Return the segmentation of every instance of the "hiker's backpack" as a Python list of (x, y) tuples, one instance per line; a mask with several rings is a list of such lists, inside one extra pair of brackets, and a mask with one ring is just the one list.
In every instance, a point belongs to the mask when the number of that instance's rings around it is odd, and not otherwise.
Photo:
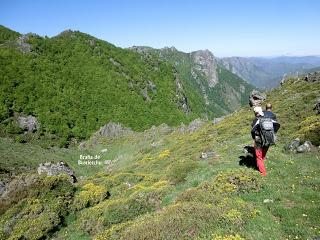
[(261, 137), (261, 141), (262, 147), (268, 147), (275, 144), (276, 138), (273, 125), (273, 122), (271, 118), (269, 118), (263, 117), (259, 119), (260, 133)]

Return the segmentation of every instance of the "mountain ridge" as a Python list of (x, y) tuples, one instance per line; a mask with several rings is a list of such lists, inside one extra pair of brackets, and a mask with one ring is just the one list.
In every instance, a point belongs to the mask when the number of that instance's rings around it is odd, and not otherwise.
[[(51, 138), (59, 138), (61, 147), (87, 138), (104, 125), (111, 121), (120, 123), (135, 130), (143, 130), (164, 123), (174, 126), (192, 121), (197, 118), (212, 118), (221, 116), (231, 112), (238, 108), (246, 102), (248, 93), (253, 87), (222, 68), (217, 72), (215, 59), (205, 51), (195, 52), (194, 57), (199, 63), (191, 61), (188, 54), (176, 56), (189, 61), (177, 71), (174, 61), (168, 61), (155, 54), (144, 56), (130, 49), (123, 49), (107, 42), (78, 31), (66, 30), (55, 36), (50, 38), (32, 34), (19, 34), (2, 26), (0, 34), (3, 38), (4, 43), (0, 46), (1, 56), (1, 89), (0, 122), (1, 134), (19, 137), (19, 141), (26, 141), (30, 138), (39, 137), (31, 134), (21, 135), (23, 132), (16, 123), (18, 115), (32, 115), (38, 118), (39, 126), (38, 135), (47, 135)], [(194, 80), (191, 75), (191, 68), (198, 75)], [(217, 74), (224, 75), (221, 81), (217, 83)]]
[(268, 58), (262, 57), (228, 57), (219, 59), (220, 63), (232, 72), (238, 75), (252, 84), (259, 88), (264, 89), (270, 89), (278, 86), (284, 75), (296, 76), (300, 73), (304, 73), (307, 69), (311, 69), (320, 66), (320, 56), (302, 56), (298, 57), (292, 56), (280, 56), (278, 57), (272, 57)]

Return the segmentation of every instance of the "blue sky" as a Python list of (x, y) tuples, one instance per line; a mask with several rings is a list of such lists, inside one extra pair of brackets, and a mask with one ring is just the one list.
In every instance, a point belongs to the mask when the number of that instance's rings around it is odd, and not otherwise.
[(320, 55), (320, 1), (316, 0), (222, 0), (218, 1), (212, 0), (148, 0), (104, 0), (68, 0), (0, 0), (1, 11), (0, 18), (0, 24), (22, 33), (34, 32), (40, 35), (54, 36), (66, 29), (78, 30), (92, 35), (121, 47), (127, 47), (135, 45), (142, 45), (160, 48), (167, 46), (173, 46), (182, 51), (188, 52), (200, 49), (210, 49), (217, 57), (232, 56), (268, 56), (291, 55)]

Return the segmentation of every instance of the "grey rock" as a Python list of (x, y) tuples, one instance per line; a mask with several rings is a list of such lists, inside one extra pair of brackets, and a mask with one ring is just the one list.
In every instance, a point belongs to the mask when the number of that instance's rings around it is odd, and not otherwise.
[(73, 170), (65, 163), (61, 161), (62, 162), (55, 163), (57, 164), (50, 162), (40, 163), (37, 170), (39, 175), (41, 174), (45, 174), (48, 176), (54, 176), (62, 174), (66, 174), (70, 176), (70, 181), (73, 183), (77, 182), (77, 180)]
[(146, 88), (142, 89), (141, 88), (140, 92), (143, 97), (144, 100), (147, 101), (151, 101), (151, 99), (148, 94), (148, 89)]
[(5, 190), (6, 186), (6, 182), (2, 180), (0, 180), (0, 197), (2, 195)]
[(121, 67), (121, 64), (119, 62), (115, 60), (111, 57), (110, 56), (109, 60), (113, 65), (117, 67)]
[(155, 85), (152, 81), (148, 80), (148, 84), (147, 85), (148, 89), (152, 91), (153, 93), (157, 93), (157, 88), (156, 83)]
[(173, 130), (173, 128), (172, 128), (166, 124), (164, 123), (158, 126), (159, 127), (153, 126), (148, 130), (145, 131), (148, 133), (155, 138), (157, 138), (155, 137), (159, 135), (166, 134), (164, 135), (171, 133)]
[(264, 198), (263, 203), (273, 203), (275, 201), (272, 199), (265, 199)]
[(23, 129), (28, 131), (29, 132), (33, 132), (39, 129), (39, 125), (40, 125), (36, 117), (30, 115), (26, 117), (22, 116), (19, 116), (17, 122), (18, 122), (18, 126)]
[(262, 102), (267, 99), (265, 94), (260, 92), (257, 90), (253, 90), (250, 94), (249, 99), (249, 103), (251, 107), (261, 106)]
[(313, 109), (314, 110), (318, 113), (316, 114), (320, 114), (320, 99), (318, 99)]
[(163, 144), (163, 140), (161, 139), (158, 141), (154, 141), (151, 143), (151, 147), (155, 148), (162, 145)]
[(294, 139), (287, 147), (287, 150), (294, 152), (296, 151), (299, 146), (300, 146), (301, 142), (299, 138)]
[(310, 141), (306, 141), (304, 144), (299, 146), (296, 151), (298, 152), (296, 153), (302, 153), (311, 151), (311, 150), (313, 146), (311, 142)]
[(217, 61), (212, 53), (208, 50), (201, 50), (190, 53), (194, 63), (194, 65), (191, 70), (192, 75), (196, 78), (200, 77), (196, 74), (199, 73), (205, 76), (208, 81), (208, 85), (210, 89), (211, 88), (215, 86), (218, 82), (219, 81), (218, 77), (217, 68)]
[(177, 131), (179, 131), (181, 133), (185, 133), (186, 132), (186, 128), (187, 128), (185, 124), (183, 123), (181, 123), (179, 127), (178, 126)]
[(26, 42), (28, 41), (30, 36), (32, 36), (32, 34), (24, 34), (20, 36), (19, 36), (17, 40), (16, 41), (17, 46), (20, 51), (24, 53), (28, 53), (31, 52), (31, 45), (28, 43)]
[(314, 82), (319, 82), (320, 80), (320, 71), (315, 71), (317, 72), (307, 73), (309, 74), (305, 75), (304, 80), (311, 83)]
[(188, 100), (186, 96), (180, 79), (179, 80), (179, 76), (176, 71), (175, 73), (175, 77), (176, 91), (176, 96), (178, 99), (178, 106), (182, 109), (185, 114), (189, 114), (191, 111), (190, 106), (189, 108)]
[(212, 123), (215, 124), (216, 124), (222, 121), (225, 117), (226, 116), (221, 116), (223, 117), (215, 118), (213, 119)]
[(118, 138), (124, 136), (132, 134), (134, 132), (129, 128), (127, 128), (123, 126), (119, 123), (114, 123), (110, 121), (110, 122), (105, 125), (98, 130), (95, 134), (95, 136), (104, 137), (114, 138)]
[(207, 151), (209, 152), (202, 152), (200, 158), (203, 159), (214, 158), (218, 158), (220, 157), (216, 152), (212, 151)]
[(151, 81), (150, 80), (146, 80), (144, 86), (139, 86), (139, 85), (134, 83), (131, 81), (129, 81), (128, 85), (130, 89), (134, 90), (135, 89), (139, 91), (145, 101), (151, 101), (152, 99), (149, 95), (149, 93), (154, 94), (158, 93), (157, 92), (157, 88), (156, 84), (155, 84)]
[(205, 122), (200, 119), (196, 119), (191, 122), (190, 123), (187, 128), (187, 131), (191, 133), (192, 132), (196, 131), (199, 127), (200, 128), (204, 123)]
[(81, 150), (84, 150), (86, 147), (86, 142), (84, 141), (80, 143), (78, 147), (80, 151)]
[(104, 149), (103, 149), (99, 152), (103, 153), (107, 153), (108, 151), (108, 149), (106, 148)]

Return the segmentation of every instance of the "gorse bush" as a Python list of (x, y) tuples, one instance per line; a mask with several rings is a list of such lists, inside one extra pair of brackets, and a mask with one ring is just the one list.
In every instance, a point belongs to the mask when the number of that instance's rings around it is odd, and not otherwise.
[(300, 129), (297, 134), (304, 140), (308, 140), (312, 142), (311, 143), (317, 146), (319, 146), (320, 144), (320, 117), (319, 115), (315, 115), (307, 118), (299, 124), (300, 128)]
[(0, 223), (0, 235), (1, 239), (40, 239), (48, 236), (48, 235), (57, 225), (61, 224), (64, 218), (69, 212), (68, 207), (72, 200), (75, 190), (66, 176), (40, 177), (31, 175), (23, 178), (19, 178), (12, 182), (11, 182), (9, 187), (13, 188), (15, 187), (21, 190), (17, 192), (23, 195), (18, 195), (15, 193), (9, 194), (10, 200), (17, 203), (16, 205), (8, 210), (1, 216)]

